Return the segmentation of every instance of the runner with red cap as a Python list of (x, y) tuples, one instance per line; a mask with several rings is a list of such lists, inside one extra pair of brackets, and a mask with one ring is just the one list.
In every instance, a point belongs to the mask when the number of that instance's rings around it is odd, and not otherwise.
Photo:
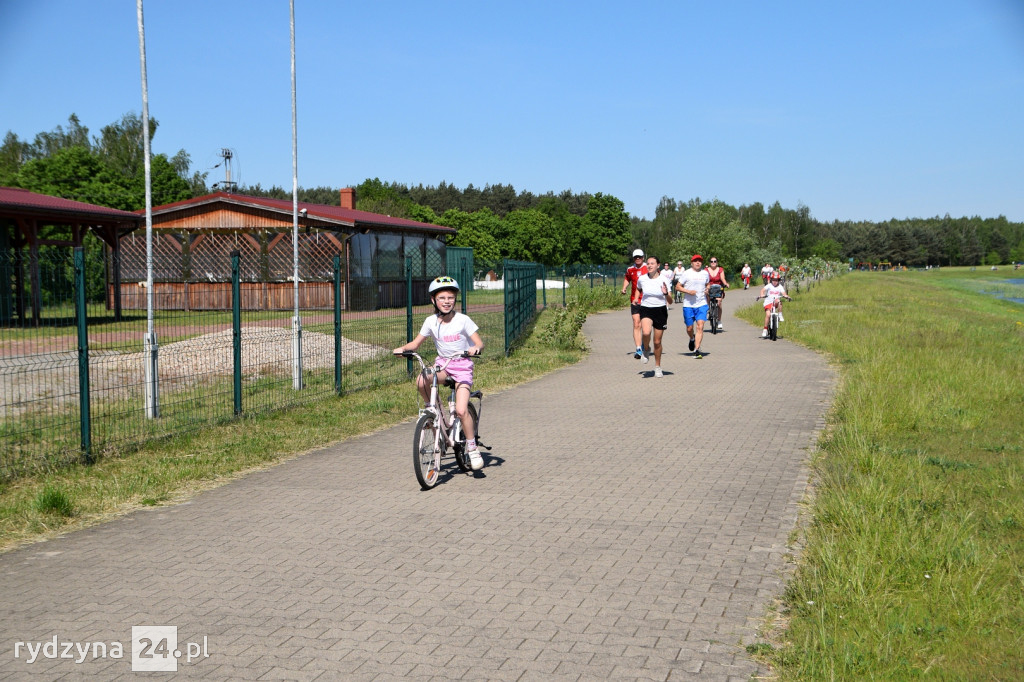
[(685, 271), (676, 285), (675, 289), (683, 294), (683, 316), (689, 338), (689, 351), (694, 352), (694, 357), (700, 359), (704, 356), (701, 347), (704, 325), (707, 319), (708, 310), (707, 295), (710, 279), (708, 273), (703, 270), (703, 257), (699, 254), (694, 254), (691, 259), (691, 267)]

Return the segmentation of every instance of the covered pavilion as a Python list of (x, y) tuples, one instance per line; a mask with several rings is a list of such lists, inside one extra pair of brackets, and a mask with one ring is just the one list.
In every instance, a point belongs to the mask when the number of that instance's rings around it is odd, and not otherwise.
[[(0, 187), (0, 273), (5, 284), (0, 286), (0, 324), (39, 324), (42, 302), (39, 274), (39, 247), (46, 246), (80, 247), (87, 232), (91, 231), (111, 249), (113, 269), (110, 274), (118, 293), (120, 289), (120, 238), (138, 228), (145, 218), (135, 213), (37, 193), (20, 188)], [(120, 317), (121, 302), (118, 294), (113, 303), (115, 317)], [(28, 296), (21, 295), (28, 281)]]

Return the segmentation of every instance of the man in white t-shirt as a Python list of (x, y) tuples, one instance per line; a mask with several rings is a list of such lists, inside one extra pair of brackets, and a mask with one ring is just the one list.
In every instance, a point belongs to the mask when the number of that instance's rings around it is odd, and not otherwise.
[(667, 304), (673, 304), (673, 299), (672, 293), (674, 286), (674, 281), (675, 275), (667, 261), (663, 265), (660, 273), (663, 278), (668, 291)]
[(683, 314), (689, 340), (689, 350), (694, 352), (694, 357), (700, 360), (703, 356), (701, 345), (703, 334), (703, 328), (708, 316), (707, 292), (709, 287), (709, 274), (703, 270), (703, 257), (699, 254), (695, 254), (691, 259), (691, 267), (685, 271), (675, 286), (675, 291), (683, 293)]

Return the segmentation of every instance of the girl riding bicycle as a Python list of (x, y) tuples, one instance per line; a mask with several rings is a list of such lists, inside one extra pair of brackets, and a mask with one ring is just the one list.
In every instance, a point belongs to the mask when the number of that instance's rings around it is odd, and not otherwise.
[(777, 305), (779, 314), (779, 319), (782, 320), (781, 310), (782, 308), (781, 299), (792, 300), (787, 294), (785, 288), (780, 283), (780, 275), (777, 271), (770, 274), (769, 283), (764, 286), (760, 293), (758, 298), (764, 298), (765, 320), (762, 338), (768, 338), (769, 319), (773, 308)]
[[(451, 277), (441, 276), (432, 281), (428, 289), (436, 313), (425, 319), (418, 335), (410, 342), (393, 350), (394, 355), (416, 350), (427, 337), (433, 337), (439, 359), (467, 352), (471, 355), (478, 355), (483, 351), (484, 344), (478, 331), (479, 327), (468, 316), (455, 311), (456, 298), (460, 290), (457, 281)], [(476, 443), (475, 426), (468, 409), (473, 378), (473, 360), (459, 357), (450, 361), (444, 369), (437, 372), (439, 385), (450, 377), (456, 382), (456, 413), (460, 420), (466, 437), (466, 448), (472, 470), (482, 469), (483, 461)], [(421, 373), (417, 379), (417, 388), (426, 403), (429, 399), (430, 384)], [(434, 367), (440, 367), (442, 363), (436, 363)]]

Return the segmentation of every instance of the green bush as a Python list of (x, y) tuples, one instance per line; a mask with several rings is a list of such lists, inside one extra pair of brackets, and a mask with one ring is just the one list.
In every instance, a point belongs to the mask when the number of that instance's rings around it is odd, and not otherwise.
[(583, 349), (585, 345), (581, 333), (582, 326), (587, 316), (587, 310), (575, 302), (569, 302), (566, 307), (550, 311), (550, 316), (542, 330), (542, 337), (558, 348), (563, 350), (576, 349)]

